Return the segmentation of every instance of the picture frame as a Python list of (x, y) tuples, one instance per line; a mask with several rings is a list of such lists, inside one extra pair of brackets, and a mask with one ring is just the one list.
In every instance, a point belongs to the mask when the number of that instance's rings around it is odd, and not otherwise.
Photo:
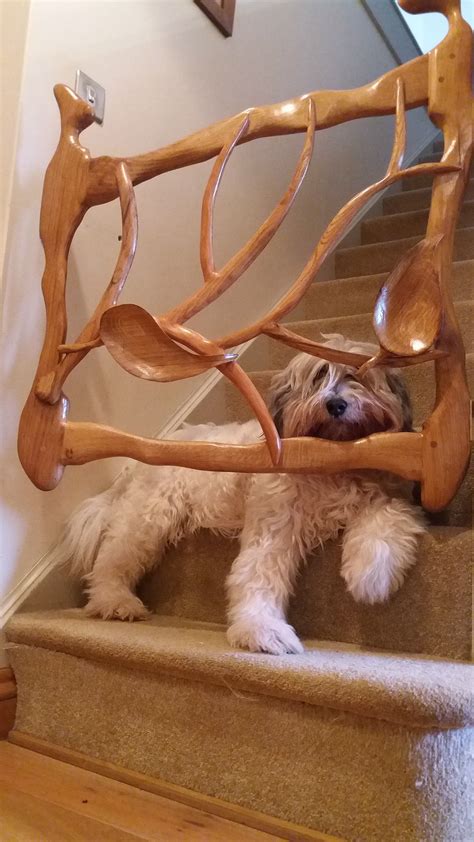
[(226, 38), (232, 36), (235, 11), (236, 0), (194, 0), (195, 3), (214, 24)]

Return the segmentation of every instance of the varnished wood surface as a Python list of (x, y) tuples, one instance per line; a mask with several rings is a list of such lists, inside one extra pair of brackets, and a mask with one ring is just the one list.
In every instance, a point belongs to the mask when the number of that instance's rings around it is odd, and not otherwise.
[(282, 440), (280, 462), (274, 465), (264, 443), (241, 445), (229, 445), (210, 442), (159, 440), (136, 436), (111, 428), (91, 423), (69, 422), (65, 429), (63, 461), (69, 465), (79, 465), (102, 458), (124, 456), (155, 465), (175, 465), (202, 470), (248, 472), (335, 473), (343, 470), (378, 469), (382, 460), (385, 469), (411, 480), (421, 479), (422, 433), (380, 433), (352, 442), (337, 442), (311, 438), (295, 438)]
[(365, 86), (350, 90), (334, 90), (316, 91), (276, 104), (249, 108), (244, 112), (199, 131), (182, 140), (161, 149), (133, 157), (115, 158), (104, 156), (93, 159), (91, 163), (87, 196), (89, 205), (101, 204), (117, 197), (114, 172), (117, 161), (125, 160), (134, 184), (138, 184), (165, 172), (205, 161), (218, 155), (229, 136), (234, 134), (246, 114), (249, 118), (249, 129), (240, 142), (247, 142), (260, 138), (303, 132), (307, 130), (308, 97), (314, 102), (316, 117), (316, 130), (323, 130), (360, 117), (378, 116), (394, 113), (396, 108), (397, 80), (401, 78), (404, 85), (406, 106), (409, 110), (428, 103), (428, 55), (424, 55), (396, 68)]
[(116, 175), (119, 192), (122, 218), (122, 237), (120, 251), (112, 277), (93, 314), (82, 330), (74, 343), (58, 345), (58, 352), (65, 355), (55, 367), (53, 377), (49, 374), (39, 380), (36, 391), (38, 397), (51, 403), (58, 402), (63, 384), (68, 376), (90, 350), (102, 344), (99, 332), (100, 320), (105, 311), (116, 304), (132, 266), (137, 246), (138, 226), (137, 208), (134, 192), (126, 167), (123, 163), (118, 166)]
[[(151, 370), (175, 366), (173, 376), (187, 376), (184, 363), (204, 371), (210, 361), (240, 389), (263, 428), (268, 454), (258, 453), (257, 470), (338, 470), (371, 466), (404, 475), (415, 474), (421, 480), (423, 505), (435, 511), (447, 505), (461, 482), (469, 456), (469, 401), (464, 366), (464, 349), (449, 290), (455, 227), (469, 170), (472, 149), (471, 30), (460, 15), (459, 0), (404, 0), (404, 6), (419, 13), (432, 2), (448, 18), (449, 34), (432, 52), (389, 72), (369, 85), (350, 91), (317, 91), (277, 105), (253, 108), (156, 152), (130, 158), (92, 158), (79, 141), (79, 133), (93, 121), (91, 109), (64, 85), (54, 88), (62, 119), (60, 141), (45, 178), (41, 218), (41, 236), (45, 251), (43, 286), (46, 310), (46, 334), (35, 380), (19, 425), (19, 456), (25, 471), (39, 488), (55, 488), (65, 466), (124, 453), (157, 464), (170, 457), (170, 444), (141, 439), (109, 428), (67, 423), (68, 401), (61, 391), (67, 372), (101, 341), (96, 330), (104, 309), (114, 304), (133, 257), (136, 226), (132, 185), (166, 171), (217, 156), (203, 201), (201, 251), (204, 282), (202, 289), (164, 316), (143, 316), (150, 329), (137, 352), (137, 335), (120, 326), (120, 311), (107, 310), (102, 323), (113, 325), (115, 350), (133, 371), (149, 378)], [(330, 447), (324, 442), (282, 445), (274, 424), (258, 392), (235, 360), (224, 358), (225, 350), (265, 332), (274, 339), (324, 355), (322, 350), (283, 328), (278, 322), (300, 301), (327, 255), (337, 246), (355, 217), (373, 195), (403, 177), (414, 177), (424, 171), (434, 176), (433, 196), (425, 242), (433, 247), (423, 253), (423, 265), (406, 257), (384, 286), (384, 306), (376, 325), (381, 345), (380, 354), (361, 365), (409, 365), (413, 357), (436, 360), (437, 393), (435, 410), (426, 423), (421, 440), (414, 434), (398, 452), (381, 439)], [(355, 118), (388, 113), (396, 113), (393, 147), (385, 176), (350, 200), (331, 221), (302, 272), (279, 302), (261, 319), (228, 336), (210, 340), (180, 324), (220, 295), (261, 252), (290, 208), (310, 161), (315, 131)], [(213, 203), (227, 160), (235, 145), (260, 137), (306, 131), (307, 136), (289, 188), (265, 223), (220, 271), (215, 268), (212, 250)], [(92, 317), (74, 344), (65, 343), (66, 321), (64, 293), (68, 252), (72, 238), (89, 206), (114, 199), (120, 193), (124, 231), (128, 230), (114, 277)], [(443, 161), (403, 168), (406, 133), (405, 110), (426, 103), (433, 122), (444, 132)], [(217, 445), (178, 443), (174, 465), (189, 457), (205, 470), (255, 470), (242, 449), (228, 447), (226, 460)], [(416, 453), (415, 466), (407, 464)]]
[(126, 371), (140, 378), (162, 382), (169, 382), (194, 376), (220, 364), (235, 360), (236, 354), (223, 352), (219, 355), (197, 355), (187, 351), (171, 339), (153, 317), (143, 308), (133, 304), (126, 304), (111, 308), (104, 313), (100, 325), (100, 337), (113, 357)]
[(13, 727), (15, 718), (16, 706), (16, 684), (11, 667), (0, 668), (0, 740), (5, 739), (9, 732)]
[(458, 0), (417, 0), (424, 5), (431, 1), (439, 3), (439, 10), (448, 15), (449, 29), (447, 36), (429, 55), (429, 113), (432, 120), (444, 132), (444, 160), (461, 164), (461, 174), (435, 180), (427, 230), (427, 238), (443, 234), (437, 257), (443, 316), (439, 346), (450, 355), (435, 363), (436, 383), (436, 401), (434, 411), (424, 424), (422, 499), (423, 504), (429, 511), (438, 511), (447, 505), (456, 492), (466, 472), (470, 457), (470, 403), (465, 366), (465, 353), (451, 295), (452, 277), (452, 264), (456, 223), (471, 165), (473, 134), (472, 61), (472, 30), (462, 18)]
[[(14, 731), (11, 737), (15, 744), (3, 743), (0, 747), (0, 784), (13, 780), (17, 793), (40, 800), (49, 805), (52, 815), (56, 806), (69, 814), (72, 821), (83, 819), (97, 822), (96, 832), (102, 826), (124, 833), (132, 834), (132, 838), (170, 842), (178, 839), (193, 842), (267, 842), (278, 839), (286, 839), (292, 842), (344, 842), (339, 839), (304, 828), (162, 781), (87, 756)], [(34, 842), (56, 842), (57, 836), (36, 837)], [(99, 842), (101, 836), (82, 836), (83, 842)], [(63, 842), (70, 842), (66, 835)]]
[(213, 252), (213, 210), (215, 198), (228, 158), (238, 139), (248, 125), (248, 117), (239, 130), (237, 137), (232, 137), (219, 156), (213, 169), (203, 199), (200, 245), (201, 264), (206, 285), (163, 316), (168, 322), (186, 321), (211, 303), (234, 283), (256, 259), (270, 241), (286, 217), (304, 180), (312, 155), (316, 120), (314, 107), (310, 99), (308, 105), (308, 123), (306, 140), (289, 186), (274, 209), (252, 237), (228, 262), (221, 270), (215, 271)]
[(389, 354), (403, 356), (417, 356), (428, 351), (434, 344), (439, 334), (442, 315), (442, 307), (439, 283), (439, 271), (436, 264), (436, 251), (444, 235), (422, 240), (405, 254), (383, 284), (376, 301), (374, 312), (374, 329), (381, 346)]

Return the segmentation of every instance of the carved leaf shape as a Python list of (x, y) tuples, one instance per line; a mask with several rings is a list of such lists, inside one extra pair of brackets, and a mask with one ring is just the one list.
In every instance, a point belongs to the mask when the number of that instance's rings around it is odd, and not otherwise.
[(443, 235), (425, 239), (408, 251), (398, 263), (383, 285), (377, 298), (374, 311), (374, 328), (381, 346), (388, 353), (399, 356), (413, 356), (426, 352), (434, 343), (439, 333), (442, 312), (441, 295), (439, 284), (439, 271), (436, 264), (436, 251)]
[(140, 306), (132, 304), (125, 304), (110, 308), (103, 314), (100, 325), (100, 336), (105, 346), (121, 367), (135, 376), (143, 379), (167, 382), (194, 376), (218, 365), (233, 361), (238, 356), (234, 353), (201, 356), (188, 351), (169, 338), (152, 316)]

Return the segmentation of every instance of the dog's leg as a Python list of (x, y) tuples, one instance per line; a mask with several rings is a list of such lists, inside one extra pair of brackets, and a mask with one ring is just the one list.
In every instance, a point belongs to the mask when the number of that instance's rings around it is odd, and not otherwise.
[(263, 480), (255, 485), (257, 493), (249, 493), (244, 526), (241, 537), (241, 550), (233, 565), (227, 581), (229, 604), (229, 626), (227, 637), (231, 645), (255, 652), (266, 652), (272, 654), (301, 653), (303, 648), (293, 628), (286, 622), (285, 613), (301, 557), (295, 537), (295, 528), (291, 505), (285, 503), (283, 492), (279, 493), (275, 479), (268, 478), (268, 483), (273, 482), (274, 488), (262, 489)]
[(342, 566), (342, 575), (349, 591), (356, 600), (370, 604), (384, 601), (401, 586), (407, 571), (416, 561), (417, 537), (426, 530), (421, 515), (409, 504), (403, 500), (383, 498), (375, 501), (360, 511), (346, 528), (343, 539)]
[(135, 510), (134, 500), (125, 500), (123, 505), (115, 512), (102, 543), (92, 571), (86, 578), (89, 598), (85, 611), (92, 616), (98, 616), (104, 619), (137, 620), (146, 618), (149, 612), (134, 592), (137, 583), (159, 560), (168, 542), (180, 539), (179, 524), (182, 515), (166, 496), (162, 501), (154, 501), (153, 508), (145, 517), (144, 512)]

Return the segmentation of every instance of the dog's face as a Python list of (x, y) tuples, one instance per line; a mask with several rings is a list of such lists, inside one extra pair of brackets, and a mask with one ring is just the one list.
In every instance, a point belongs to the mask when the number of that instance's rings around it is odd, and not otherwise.
[[(407, 431), (412, 429), (412, 411), (408, 394), (401, 378), (394, 372), (379, 368), (369, 370), (363, 378), (357, 377), (355, 368), (333, 363), (302, 353), (293, 358), (287, 368), (277, 374), (273, 379), (270, 392), (270, 408), (279, 434), (284, 437), (311, 436), (338, 441), (354, 440), (377, 432), (390, 431)], [(329, 347), (371, 355), (377, 352), (377, 347), (367, 343), (353, 343), (338, 335), (331, 335), (325, 344)]]

